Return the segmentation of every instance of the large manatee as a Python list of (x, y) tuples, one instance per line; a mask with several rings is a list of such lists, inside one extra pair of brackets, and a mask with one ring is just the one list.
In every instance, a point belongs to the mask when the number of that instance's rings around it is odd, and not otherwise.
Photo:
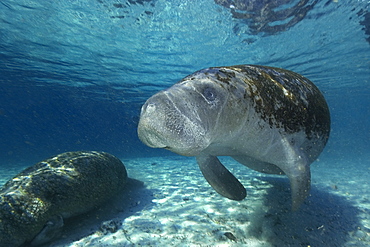
[(292, 197), (292, 209), (296, 210), (308, 195), (310, 188), (310, 164), (319, 156), (327, 142), (330, 130), (330, 116), (328, 106), (323, 96), (317, 87), (305, 77), (291, 71), (272, 67), (252, 65), (238, 65), (236, 66), (207, 68), (196, 72), (186, 77), (171, 87), (154, 95), (146, 101), (142, 108), (138, 129), (138, 135), (142, 142), (151, 147), (167, 149), (181, 155), (190, 156), (196, 156), (199, 167), (207, 181), (219, 194), (233, 200), (242, 200), (246, 195), (246, 191), (242, 184), (220, 163), (217, 156), (230, 156), (245, 166), (260, 172), (272, 174), (286, 174), (290, 180)]
[(0, 247), (15, 247), (23, 244), (40, 245), (53, 239), (60, 231), (63, 226), (63, 220), (86, 212), (100, 205), (110, 198), (115, 196), (126, 185), (127, 175), (125, 167), (119, 159), (107, 153), (94, 151), (88, 152), (81, 151), (63, 153), (38, 163), (26, 169), (10, 180), (0, 189)]

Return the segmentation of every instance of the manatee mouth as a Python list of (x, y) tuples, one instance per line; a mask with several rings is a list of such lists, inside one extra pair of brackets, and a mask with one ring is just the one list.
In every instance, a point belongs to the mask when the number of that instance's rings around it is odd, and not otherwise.
[(182, 114), (178, 110), (170, 94), (163, 92), (151, 97), (143, 106), (141, 112), (138, 128), (138, 135), (140, 140), (145, 144), (150, 147), (155, 148), (160, 148), (169, 149), (173, 148), (173, 145), (176, 145), (176, 139), (178, 138), (179, 130), (177, 123), (181, 123), (180, 119)]
[(206, 131), (202, 125), (193, 104), (189, 103), (188, 101), (184, 100), (182, 96), (176, 96), (175, 92), (171, 92), (164, 91), (152, 96), (142, 107), (138, 129), (139, 139), (148, 146), (154, 148), (163, 148), (182, 155), (192, 156), (209, 144), (205, 136)]
[(139, 135), (139, 139), (145, 144), (150, 147), (155, 148), (167, 148), (168, 146), (164, 144), (160, 137), (161, 135), (158, 133), (156, 133), (155, 129), (146, 127), (143, 127), (141, 124), (138, 130)]

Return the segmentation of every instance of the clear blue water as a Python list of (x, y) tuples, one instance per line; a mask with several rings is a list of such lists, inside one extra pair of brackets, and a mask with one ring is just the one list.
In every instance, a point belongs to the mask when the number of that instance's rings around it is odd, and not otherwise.
[(123, 2), (122, 6), (118, 6), (116, 1), (17, 1), (0, 1), (0, 103), (0, 146), (1, 160), (14, 162), (23, 161), (36, 161), (57, 153), (70, 150), (104, 150), (123, 157), (161, 155), (170, 154), (164, 151), (150, 149), (141, 144), (136, 135), (136, 130), (140, 108), (147, 98), (159, 90), (166, 88), (190, 73), (205, 67), (240, 64), (260, 64), (286, 68), (302, 74), (312, 80), (325, 94), (332, 114), (332, 131), (328, 149), (338, 155), (367, 154), (370, 137), (370, 96), (370, 47), (363, 22), (366, 11), (370, 11), (368, 1), (319, 1), (304, 19), (288, 30), (274, 35), (251, 34), (246, 23), (239, 19), (232, 18), (230, 10), (210, 1), (151, 1), (133, 4)]
[[(169, 151), (148, 148), (140, 142), (136, 133), (141, 105), (153, 94), (170, 86), (187, 75), (205, 67), (244, 64), (257, 64), (279, 67), (295, 71), (307, 77), (321, 89), (329, 104), (332, 120), (332, 129), (329, 142), (321, 157), (332, 169), (341, 161), (351, 165), (352, 174), (369, 173), (370, 162), (370, 0), (306, 0), (303, 7), (310, 7), (304, 18), (286, 30), (272, 34), (254, 31), (247, 19), (234, 18), (232, 13), (242, 13), (234, 6), (217, 4), (212, 0), (121, 0), (64, 0), (58, 1), (36, 0), (0, 0), (0, 166), (3, 170), (18, 165), (30, 165), (62, 152), (77, 150), (99, 150), (108, 152), (124, 159), (173, 155)], [(287, 3), (277, 9), (286, 9), (298, 4), (299, 0), (281, 1)], [(330, 169), (326, 170), (318, 164), (319, 173), (330, 176)], [(274, 20), (273, 25), (286, 24), (289, 20)], [(347, 179), (356, 184), (356, 176)], [(337, 180), (343, 179), (343, 173)]]
[(338, 155), (360, 155), (368, 152), (370, 136), (370, 96), (370, 46), (364, 24), (369, 9), (369, 1), (308, 1), (313, 7), (301, 21), (287, 30), (273, 35), (251, 33), (245, 20), (233, 18), (230, 9), (217, 4), (213, 1), (161, 1), (113, 1), (109, 0), (83, 1), (6, 0), (0, 2), (0, 148), (1, 162), (35, 162), (60, 152), (71, 150), (103, 150), (123, 157), (168, 155), (166, 151), (147, 148), (137, 138), (136, 130), (140, 108), (147, 98), (159, 90), (166, 88), (190, 73), (205, 67), (241, 64), (259, 64), (280, 67), (300, 73), (312, 80), (325, 93), (332, 115), (332, 133), (327, 149)]

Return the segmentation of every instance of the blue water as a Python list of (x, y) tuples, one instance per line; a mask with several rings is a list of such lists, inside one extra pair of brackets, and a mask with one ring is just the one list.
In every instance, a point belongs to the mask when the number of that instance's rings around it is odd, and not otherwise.
[(230, 8), (226, 8), (211, 1), (124, 1), (120, 2), (107, 0), (91, 1), (35, 1), (0, 1), (0, 164), (23, 162), (32, 163), (61, 152), (73, 150), (103, 150), (123, 157), (168, 155), (166, 151), (147, 148), (137, 138), (136, 130), (140, 108), (147, 98), (159, 90), (166, 88), (190, 73), (205, 67), (241, 64), (259, 64), (280, 67), (300, 73), (312, 80), (323, 92), (329, 104), (332, 116), (332, 131), (327, 150), (338, 157), (367, 154), (370, 141), (370, 55), (369, 32), (369, 18), (364, 19), (369, 10), (369, 1), (309, 1), (306, 5), (313, 6), (302, 21), (286, 30), (275, 34), (251, 32), (246, 20), (233, 18)]

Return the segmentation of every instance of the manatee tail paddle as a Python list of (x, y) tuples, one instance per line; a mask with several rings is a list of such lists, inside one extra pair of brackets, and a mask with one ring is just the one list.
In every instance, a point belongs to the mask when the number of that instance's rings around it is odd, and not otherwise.
[(292, 211), (297, 211), (309, 194), (310, 190), (310, 186), (311, 180), (310, 175), (310, 171), (309, 167), (304, 167), (300, 173), (301, 174), (296, 175), (288, 174), (288, 176), (290, 180), (291, 187), (292, 201)]

